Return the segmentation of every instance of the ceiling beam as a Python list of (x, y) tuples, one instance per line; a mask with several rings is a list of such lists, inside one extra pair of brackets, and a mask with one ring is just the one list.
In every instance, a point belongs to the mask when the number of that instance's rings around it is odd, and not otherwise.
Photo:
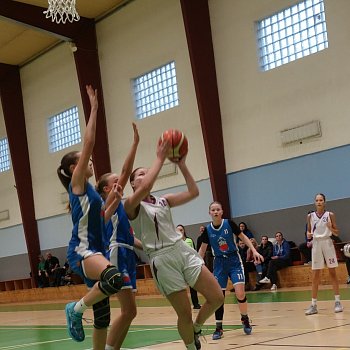
[(217, 82), (215, 62), (208, 4), (208, 0), (180, 0), (185, 28), (197, 100), (206, 154), (211, 185), (212, 189), (213, 199), (221, 202), (224, 211), (229, 218), (231, 216), (227, 180), (221, 115)]
[(22, 220), (24, 232), (28, 253), (33, 285), (37, 285), (36, 277), (37, 275), (38, 256), (40, 253), (40, 246), (37, 222), (35, 216), (35, 210), (28, 147), (21, 85), (19, 67), (10, 65), (0, 64), (0, 95), (4, 117), (7, 136), (10, 151), (15, 182)]
[(99, 107), (97, 119), (96, 142), (93, 154), (95, 174), (96, 178), (105, 173), (111, 171), (108, 140), (107, 128), (102, 86), (102, 81), (99, 62), (95, 24), (95, 20), (81, 17), (79, 21), (71, 23), (62, 24), (57, 24), (46, 18), (43, 12), (45, 8), (10, 0), (1, 0), (0, 15), (21, 25), (29, 26), (36, 30), (43, 30), (64, 40), (73, 41), (77, 49), (74, 53), (74, 56), (85, 116), (86, 124), (90, 113), (90, 105), (85, 86), (90, 84), (99, 91)]

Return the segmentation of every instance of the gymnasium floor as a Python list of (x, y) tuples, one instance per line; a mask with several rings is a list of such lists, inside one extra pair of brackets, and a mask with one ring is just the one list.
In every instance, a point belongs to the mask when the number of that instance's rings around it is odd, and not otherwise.
[[(341, 350), (350, 349), (350, 286), (342, 285), (341, 292), (342, 303), (345, 309), (344, 313), (334, 314), (333, 309), (334, 305), (332, 292), (329, 286), (320, 289), (318, 306), (319, 314), (311, 316), (304, 316), (304, 311), (310, 304), (310, 291), (299, 289), (278, 290), (277, 292), (263, 291), (247, 293), (249, 304), (249, 313), (253, 326), (253, 333), (249, 337), (243, 333), (239, 319), (238, 306), (233, 303), (234, 299), (232, 293), (228, 292), (226, 296), (224, 334), (224, 338), (218, 341), (212, 341), (211, 336), (214, 325), (214, 318), (209, 320), (208, 325), (204, 327), (204, 333), (208, 335), (202, 341), (202, 349), (221, 350), (239, 349), (252, 350), (263, 350), (274, 349), (279, 350), (300, 349), (324, 349)], [(0, 350), (26, 349), (31, 350), (86, 350), (91, 349), (91, 325), (86, 325), (86, 340), (82, 343), (76, 343), (68, 337), (65, 326), (64, 303), (55, 302), (50, 304), (44, 303), (0, 305)], [(160, 297), (139, 298), (137, 299), (138, 307), (138, 314), (123, 345), (123, 349), (141, 349), (174, 350), (185, 349), (176, 330), (176, 317), (166, 300)], [(112, 318), (118, 314), (118, 300), (112, 299)], [(89, 310), (85, 317), (92, 317)]]

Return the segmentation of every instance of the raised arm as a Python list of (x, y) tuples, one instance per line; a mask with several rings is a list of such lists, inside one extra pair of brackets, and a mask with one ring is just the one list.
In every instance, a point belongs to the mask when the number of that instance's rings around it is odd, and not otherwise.
[(177, 193), (168, 194), (164, 195), (164, 198), (166, 198), (171, 208), (172, 207), (173, 207), (186, 203), (195, 198), (199, 195), (199, 191), (196, 183), (194, 179), (189, 171), (185, 162), (186, 157), (183, 157), (177, 164), (185, 179), (187, 187), (187, 191), (185, 191)]
[(134, 193), (127, 198), (124, 204), (124, 207), (129, 219), (133, 219), (137, 216), (138, 210), (140, 203), (143, 199), (149, 195), (165, 160), (168, 151), (170, 147), (168, 140), (163, 140), (161, 144), (158, 144), (157, 149), (157, 157), (152, 166), (149, 170), (143, 168), (139, 169), (140, 173), (139, 176), (142, 176), (142, 179), (137, 187), (133, 184)]
[(134, 138), (133, 143), (129, 152), (126, 158), (122, 168), (118, 182), (119, 185), (124, 189), (127, 183), (132, 172), (137, 149), (139, 142), (139, 135), (137, 127), (135, 123), (132, 123), (134, 135)]
[(87, 85), (86, 90), (89, 97), (91, 108), (89, 120), (86, 127), (83, 140), (83, 148), (77, 164), (73, 172), (72, 177), (71, 184), (73, 193), (78, 194), (82, 194), (85, 190), (86, 174), (87, 169), (90, 159), (95, 143), (96, 124), (98, 105), (97, 90), (94, 90), (91, 85)]

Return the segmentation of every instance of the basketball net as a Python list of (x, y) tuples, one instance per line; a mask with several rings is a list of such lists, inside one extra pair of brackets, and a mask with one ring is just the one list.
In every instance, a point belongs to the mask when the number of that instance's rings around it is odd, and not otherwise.
[(61, 23), (65, 24), (68, 21), (72, 23), (74, 21), (79, 21), (80, 17), (76, 10), (75, 6), (76, 0), (48, 0), (48, 9), (42, 13), (46, 14), (46, 18), (51, 18), (52, 22), (56, 22), (57, 24)]

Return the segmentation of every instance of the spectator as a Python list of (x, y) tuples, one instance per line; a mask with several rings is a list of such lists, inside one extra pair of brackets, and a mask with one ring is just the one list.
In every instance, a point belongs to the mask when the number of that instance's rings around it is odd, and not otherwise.
[[(304, 259), (304, 263), (307, 264), (311, 264), (312, 258), (312, 253), (311, 255), (312, 247), (312, 239), (309, 239), (307, 236), (307, 223), (306, 225), (304, 234), (305, 236), (305, 242), (301, 243), (298, 247), (300, 252), (301, 252), (302, 256)], [(312, 213), (314, 211), (312, 210), (307, 212), (309, 213), (308, 214)]]
[[(250, 284), (250, 280), (249, 273), (255, 271), (256, 271), (256, 264), (260, 264), (260, 262), (254, 260), (254, 256), (252, 251), (249, 247), (245, 252), (246, 257), (244, 261), (242, 258), (243, 266), (244, 266), (245, 280), (245, 290), (248, 291), (252, 289)], [(258, 246), (257, 242), (254, 237), (249, 239), (252, 243), (253, 247), (257, 250)], [(241, 241), (238, 243), (241, 244)]]
[[(207, 247), (204, 257), (204, 261), (206, 266), (209, 270), (211, 272), (213, 272), (213, 259), (214, 259), (212, 251), (210, 244), (208, 244)], [(205, 226), (201, 225), (199, 231), (199, 235), (197, 239), (197, 244), (196, 246), (197, 252), (199, 251), (203, 241), (203, 235), (202, 235), (205, 229)]]
[(48, 274), (45, 268), (45, 259), (43, 255), (39, 255), (38, 257), (39, 261), (38, 266), (38, 284), (39, 288), (47, 287), (49, 286), (48, 275)]
[(291, 263), (290, 252), (290, 246), (288, 242), (283, 238), (283, 234), (280, 232), (276, 232), (275, 237), (276, 241), (273, 247), (273, 254), (269, 263), (266, 276), (258, 282), (263, 284), (272, 283), (271, 291), (277, 291), (277, 271), (284, 268), (288, 267)]
[[(176, 230), (182, 234), (182, 238), (185, 242), (188, 245), (192, 248), (195, 249), (195, 246), (193, 240), (189, 237), (187, 237), (186, 233), (185, 228), (183, 225), (179, 224), (178, 226), (177, 224)], [(191, 300), (193, 305), (193, 309), (195, 309), (199, 310), (201, 307), (201, 305), (199, 303), (198, 295), (196, 290), (191, 287), (189, 287), (190, 289)]]
[(263, 235), (261, 238), (261, 244), (258, 246), (257, 251), (264, 257), (264, 261), (259, 264), (256, 265), (257, 276), (255, 290), (259, 290), (262, 286), (259, 281), (265, 277), (267, 272), (269, 261), (270, 261), (273, 254), (273, 244), (269, 241), (267, 236)]
[(45, 269), (49, 277), (50, 282), (50, 286), (58, 286), (60, 285), (61, 277), (61, 272), (60, 268), (59, 259), (51, 254), (51, 252), (46, 253), (46, 258)]
[[(239, 226), (240, 232), (244, 234), (250, 239), (250, 238), (254, 238), (254, 237), (253, 233), (249, 230), (246, 223), (244, 222), (240, 222), (238, 226)], [(236, 239), (237, 244), (238, 243), (240, 239), (238, 236)]]

